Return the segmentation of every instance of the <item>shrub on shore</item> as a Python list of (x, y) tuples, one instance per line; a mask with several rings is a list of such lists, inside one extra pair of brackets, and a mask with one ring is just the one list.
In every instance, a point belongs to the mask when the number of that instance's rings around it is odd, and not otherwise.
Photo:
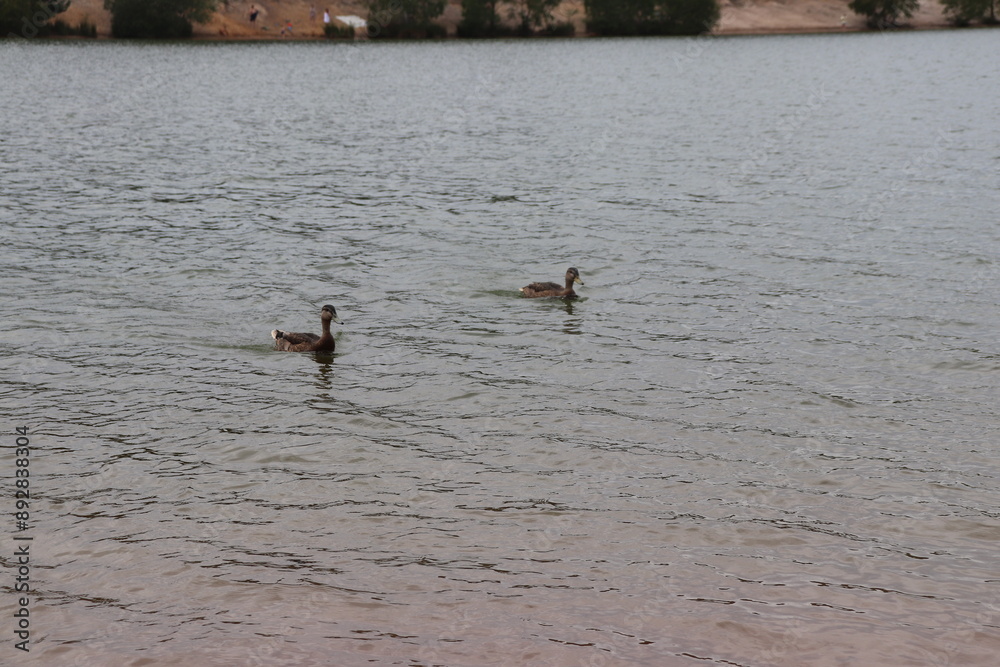
[(0, 0), (0, 36), (18, 36), (29, 38), (41, 35), (51, 34), (51, 28), (50, 21), (56, 16), (66, 11), (70, 4), (70, 0)]
[(940, 0), (944, 8), (944, 13), (955, 26), (967, 26), (975, 20), (985, 24), (997, 24), (995, 0)]
[(418, 38), (441, 38), (447, 35), (446, 27), (433, 23), (444, 11), (446, 0), (368, 0), (369, 13), (367, 33), (369, 38), (409, 39)]
[(694, 35), (710, 32), (719, 20), (720, 8), (717, 0), (633, 0), (624, 4), (618, 0), (585, 0), (588, 30), (594, 34), (606, 36)]
[(576, 29), (572, 22), (567, 21), (565, 22), (551, 22), (536, 32), (537, 35), (548, 37), (571, 37), (575, 35)]
[(468, 38), (482, 38), (510, 36), (513, 31), (501, 23), (498, 11), (499, 0), (462, 0), (462, 19), (457, 28), (457, 36)]
[(79, 36), (83, 37), (96, 38), (97, 34), (97, 29), (95, 24), (85, 18), (76, 26), (72, 26), (61, 19), (57, 19), (50, 24), (50, 30), (48, 34), (59, 36)]
[(900, 17), (911, 18), (919, 5), (919, 0), (852, 0), (848, 5), (849, 9), (859, 15), (865, 16), (867, 25), (873, 29), (884, 30), (900, 26)]
[(353, 39), (355, 35), (355, 30), (353, 26), (347, 25), (340, 25), (332, 23), (329, 23), (324, 26), (324, 34), (327, 39)]
[(121, 38), (164, 38), (173, 39), (191, 37), (193, 30), (192, 22), (205, 23), (209, 21), (216, 9), (217, 0), (105, 0), (105, 6), (112, 14), (112, 35)]
[[(457, 28), (457, 36), (465, 38), (491, 38), (541, 36), (571, 36), (575, 34), (575, 27), (570, 21), (560, 22), (555, 20), (552, 15), (552, 9), (558, 5), (561, 0), (462, 0), (462, 19)], [(505, 13), (514, 24), (501, 22), (501, 4), (507, 5)]]

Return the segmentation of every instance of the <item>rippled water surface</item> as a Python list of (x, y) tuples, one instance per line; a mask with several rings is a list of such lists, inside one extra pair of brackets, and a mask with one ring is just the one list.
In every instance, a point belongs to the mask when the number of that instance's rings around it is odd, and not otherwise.
[[(144, 44), (0, 43), (0, 188), (4, 480), (13, 489), (15, 428), (25, 425), (31, 437), (31, 654), (13, 649), (13, 568), (3, 576), (4, 657), (44, 665), (994, 665), (1000, 646), (1000, 504), (998, 494), (1000, 211), (1000, 32), (977, 31), (816, 37), (413, 44), (148, 45)], [(270, 329), (317, 331), (321, 304), (334, 303), (342, 319), (334, 358), (271, 351)], [(516, 289), (530, 281), (558, 279), (573, 265), (585, 281), (575, 301), (523, 299)]]

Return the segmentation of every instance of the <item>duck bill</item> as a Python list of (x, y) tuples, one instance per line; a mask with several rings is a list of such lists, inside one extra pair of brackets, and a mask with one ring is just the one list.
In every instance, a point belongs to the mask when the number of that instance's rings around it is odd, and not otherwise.
[(583, 280), (579, 277), (578, 276), (574, 278), (574, 282), (580, 284), (580, 285), (584, 285), (585, 284)]

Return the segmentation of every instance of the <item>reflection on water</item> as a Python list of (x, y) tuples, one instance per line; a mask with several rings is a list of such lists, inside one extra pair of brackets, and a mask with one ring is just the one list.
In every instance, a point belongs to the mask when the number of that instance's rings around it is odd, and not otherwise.
[[(253, 45), (0, 44), (7, 95), (0, 98), (0, 170), (5, 281), (2, 350), (4, 412), (32, 429), (33, 549), (32, 660), (61, 665), (171, 665), (197, 654), (199, 664), (618, 665), (992, 664), (1000, 643), (997, 572), (997, 228), (994, 143), (997, 64), (989, 31), (698, 40), (602, 40), (459, 44)], [(268, 332), (282, 323), (304, 321), (325, 301), (344, 305), (335, 355), (273, 353)], [(519, 298), (517, 287), (572, 264), (587, 277), (577, 300)], [(46, 125), (37, 129), (39, 100), (46, 100)]]

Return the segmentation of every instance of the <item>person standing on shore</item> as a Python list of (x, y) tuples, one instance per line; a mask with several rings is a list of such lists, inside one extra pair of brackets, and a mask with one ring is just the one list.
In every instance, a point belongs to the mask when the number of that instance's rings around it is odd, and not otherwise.
[(329, 10), (327, 7), (324, 11), (323, 19), (324, 27), (330, 24), (330, 15)]
[(251, 5), (249, 19), (251, 25), (255, 25), (256, 20), (259, 14), (259, 10), (254, 6), (256, 5)]

